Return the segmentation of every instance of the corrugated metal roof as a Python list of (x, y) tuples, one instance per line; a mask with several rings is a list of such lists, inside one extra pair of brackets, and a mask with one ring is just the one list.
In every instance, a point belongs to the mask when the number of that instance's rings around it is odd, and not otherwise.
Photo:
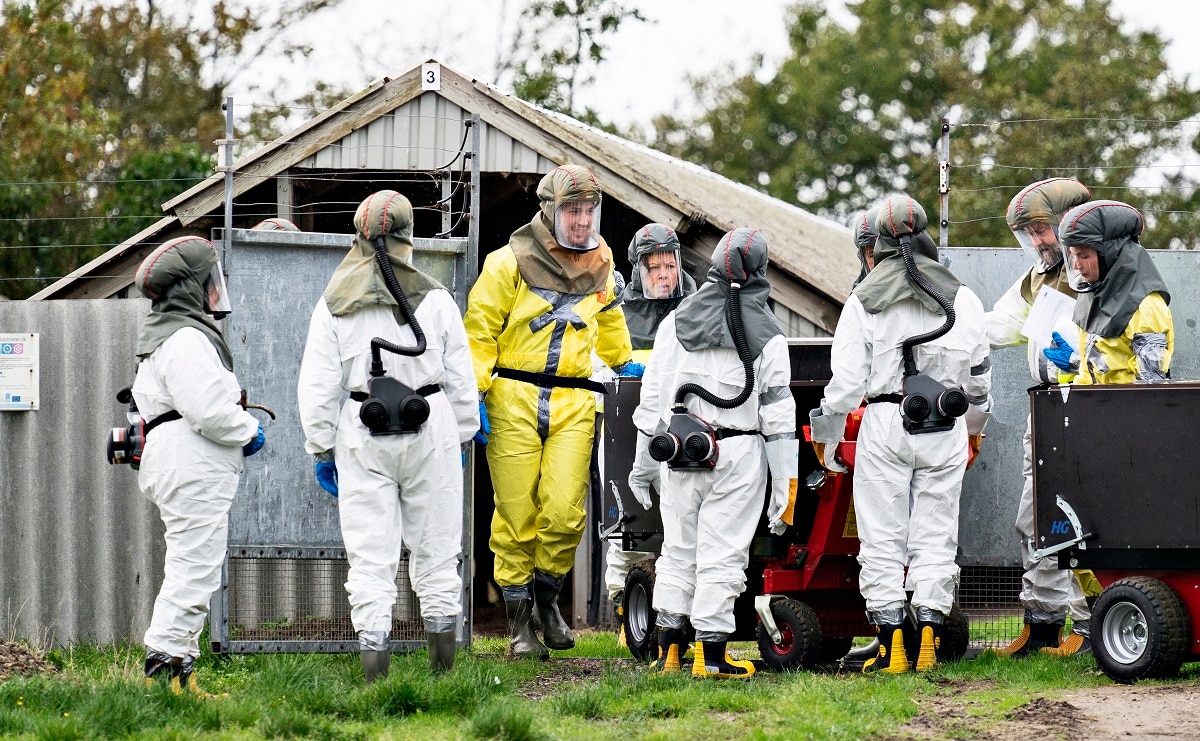
[[(720, 232), (743, 226), (759, 227), (768, 234), (772, 263), (773, 298), (829, 331), (859, 269), (849, 229), (694, 165), (537, 107), (442, 66), (442, 88), (436, 92), (421, 91), (419, 65), (393, 79), (385, 78), (288, 134), (235, 162), (234, 196), (295, 166), (351, 170), (432, 169), (444, 164), (457, 150), (462, 128), (443, 124), (477, 112), (484, 123), (483, 171), (541, 173), (558, 163), (575, 162), (594, 167), (606, 191), (645, 217), (687, 229), (707, 225)], [(120, 279), (97, 283), (96, 269), (125, 268), (130, 280), (138, 262), (165, 234), (221, 211), (224, 198), (223, 176), (218, 173), (163, 205), (178, 221), (165, 220), (35, 295), (35, 299), (111, 295), (121, 288)], [(95, 284), (83, 292), (79, 283)]]

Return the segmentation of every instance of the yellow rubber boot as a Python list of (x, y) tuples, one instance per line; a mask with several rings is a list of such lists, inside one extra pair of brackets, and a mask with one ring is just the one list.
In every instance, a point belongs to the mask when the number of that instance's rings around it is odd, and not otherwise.
[(727, 641), (697, 641), (695, 645), (695, 658), (692, 671), (693, 677), (701, 677), (725, 679), (729, 678), (744, 679), (751, 677), (755, 672), (755, 666), (749, 661), (731, 659), (726, 650)]
[(658, 637), (657, 658), (651, 674), (660, 675), (681, 672), (682, 668), (681, 657), (684, 649), (683, 634), (683, 629), (660, 628)]
[(1077, 655), (1083, 655), (1091, 652), (1091, 643), (1090, 638), (1079, 633), (1071, 632), (1057, 647), (1042, 648), (1039, 653), (1060, 657), (1065, 657)]
[(917, 657), (914, 666), (915, 671), (920, 672), (929, 671), (937, 667), (937, 651), (940, 646), (941, 625), (930, 622), (920, 622), (918, 626), (919, 647)]
[(863, 673), (901, 674), (909, 671), (910, 667), (905, 646), (903, 625), (880, 625), (879, 630), (880, 647), (878, 655), (867, 660), (863, 666)]
[(1045, 648), (1054, 648), (1059, 644), (1063, 623), (1033, 623), (1025, 622), (1019, 635), (1009, 645), (999, 648), (988, 648), (986, 652), (1004, 656), (1019, 657), (1029, 655)]
[(618, 604), (615, 609), (618, 625), (618, 639), (617, 641), (618, 647), (628, 649), (628, 645), (624, 621), (624, 610), (623, 605)]

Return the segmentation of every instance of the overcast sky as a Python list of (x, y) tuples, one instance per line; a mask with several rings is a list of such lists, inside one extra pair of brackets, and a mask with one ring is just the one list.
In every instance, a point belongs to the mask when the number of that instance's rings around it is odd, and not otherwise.
[[(634, 123), (647, 124), (654, 115), (681, 106), (695, 110), (685, 83), (686, 77), (747, 72), (758, 54), (764, 59), (763, 72), (770, 72), (788, 52), (783, 16), (788, 0), (639, 0), (633, 2), (653, 23), (630, 24), (609, 41), (608, 59), (599, 70), (594, 84), (580, 90), (578, 103), (595, 109), (602, 118), (623, 126)], [(293, 31), (295, 37), (313, 45), (314, 51), (303, 71), (271, 60), (260, 61), (238, 80), (231, 91), (238, 107), (259, 102), (246, 91), (250, 80), (287, 75), (298, 94), (315, 78), (356, 90), (383, 76), (396, 74), (431, 56), (467, 75), (491, 81), (498, 42), (511, 41), (511, 30), (521, 3), (509, 0), (346, 0), (336, 12), (319, 15)], [(1200, 23), (1200, 3), (1195, 0), (1112, 0), (1115, 13), (1134, 28), (1156, 29), (1169, 41), (1168, 62), (1177, 73), (1189, 75), (1193, 86), (1200, 85), (1200, 55), (1192, 44)], [(837, 19), (848, 19), (842, 0), (829, 0), (830, 12)], [(179, 4), (190, 0), (167, 0)]]

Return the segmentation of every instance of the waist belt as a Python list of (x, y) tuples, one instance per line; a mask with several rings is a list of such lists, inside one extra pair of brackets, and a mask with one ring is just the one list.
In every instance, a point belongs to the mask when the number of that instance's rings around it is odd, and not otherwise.
[[(439, 384), (429, 384), (415, 390), (416, 393), (424, 397), (427, 397), (442, 390)], [(349, 396), (353, 401), (362, 402), (366, 401), (370, 396), (368, 393), (360, 391), (352, 391)]]
[(867, 398), (867, 404), (888, 403), (900, 404), (904, 398), (902, 394), (896, 393), (891, 393)]
[(734, 437), (743, 436), (760, 435), (759, 431), (749, 430), (739, 430), (733, 429), (717, 428), (715, 437), (718, 440)]
[(171, 410), (144, 424), (142, 431), (143, 439), (147, 437), (152, 430), (163, 423), (182, 419), (182, 415), (177, 410)]
[(584, 378), (564, 377), (551, 374), (530, 372), (506, 368), (496, 368), (496, 374), (500, 377), (520, 381), (545, 388), (556, 388), (560, 387), (584, 389), (598, 393), (607, 394), (604, 384)]

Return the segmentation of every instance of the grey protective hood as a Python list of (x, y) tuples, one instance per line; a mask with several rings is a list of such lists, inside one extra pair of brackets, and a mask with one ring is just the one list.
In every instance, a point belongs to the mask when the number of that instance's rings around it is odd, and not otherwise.
[(216, 350), (224, 366), (232, 372), (234, 360), (220, 330), (210, 315), (205, 312), (205, 293), (203, 283), (218, 260), (215, 246), (208, 240), (195, 235), (173, 239), (161, 245), (148, 255), (139, 266), (135, 274), (135, 284), (141, 293), (152, 301), (151, 311), (141, 325), (135, 354), (141, 358), (147, 357), (175, 332), (185, 327), (193, 327), (206, 335)]
[(632, 276), (624, 289), (622, 305), (634, 350), (651, 349), (659, 325), (664, 318), (679, 305), (683, 298), (696, 292), (696, 282), (680, 267), (682, 296), (663, 299), (650, 299), (645, 297), (641, 280), (641, 272), (638, 268), (641, 259), (647, 255), (656, 252), (680, 251), (680, 243), (674, 230), (662, 224), (652, 223), (643, 227), (636, 232), (628, 248), (628, 258), (632, 266)]
[(1065, 246), (1087, 246), (1098, 250), (1101, 266), (1101, 278), (1090, 291), (1078, 294), (1073, 318), (1076, 324), (1092, 334), (1107, 337), (1116, 337), (1122, 334), (1143, 300), (1151, 293), (1158, 292), (1169, 305), (1170, 297), (1166, 284), (1144, 248), (1137, 242), (1145, 224), (1142, 215), (1130, 205), (1116, 201), (1096, 201), (1075, 207), (1064, 215), (1059, 228), (1060, 241)]
[(874, 257), (876, 266), (853, 291), (868, 313), (878, 313), (893, 304), (906, 299), (915, 299), (933, 313), (944, 315), (944, 311), (937, 301), (911, 281), (904, 264), (899, 237), (908, 234), (912, 234), (911, 245), (915, 265), (922, 278), (947, 300), (953, 302), (961, 283), (953, 273), (938, 261), (937, 247), (926, 231), (927, 219), (924, 209), (913, 199), (904, 195), (890, 196), (879, 206), (876, 226), (878, 234)]
[(853, 235), (857, 253), (861, 268), (860, 273), (854, 283), (856, 287), (869, 274), (870, 269), (866, 261), (866, 250), (875, 246), (878, 235), (876, 224), (878, 213), (877, 207), (868, 210), (855, 219), (853, 223), (854, 230)]
[(782, 332), (768, 302), (770, 287), (766, 277), (768, 254), (765, 236), (758, 229), (738, 228), (722, 237), (712, 255), (712, 264), (705, 282), (696, 293), (683, 299), (675, 313), (676, 333), (681, 344), (689, 351), (718, 347), (735, 348), (726, 305), (731, 282), (740, 283), (740, 306), (744, 335), (753, 358), (757, 358), (768, 341)]

